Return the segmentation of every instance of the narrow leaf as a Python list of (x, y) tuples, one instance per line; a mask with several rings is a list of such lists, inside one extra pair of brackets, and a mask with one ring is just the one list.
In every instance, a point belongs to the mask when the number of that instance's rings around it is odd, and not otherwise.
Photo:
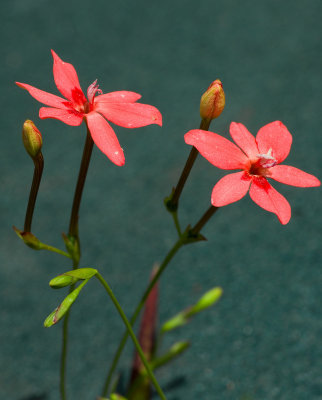
[(58, 322), (69, 310), (72, 305), (75, 301), (79, 294), (82, 289), (88, 281), (89, 280), (84, 280), (78, 287), (71, 292), (55, 310), (48, 316), (44, 322), (44, 326), (46, 327), (50, 327)]

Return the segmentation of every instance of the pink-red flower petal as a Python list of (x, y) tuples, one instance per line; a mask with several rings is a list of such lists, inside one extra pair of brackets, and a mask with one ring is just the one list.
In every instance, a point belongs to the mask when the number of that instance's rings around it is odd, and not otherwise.
[(320, 181), (314, 176), (294, 167), (285, 165), (277, 165), (269, 169), (269, 173), (270, 173), (269, 177), (279, 182), (289, 185), (300, 187), (311, 187), (320, 186)]
[(116, 92), (112, 92), (100, 95), (96, 97), (95, 98), (95, 103), (130, 103), (135, 102), (141, 98), (142, 96), (139, 94), (134, 92), (126, 91), (114, 91)]
[(215, 133), (198, 129), (194, 129), (186, 133), (184, 137), (186, 143), (195, 146), (200, 153), (200, 154), (216, 167), (227, 170), (240, 169), (245, 169), (249, 162), (248, 157), (234, 144), (225, 138)]
[(248, 130), (244, 125), (240, 123), (232, 122), (230, 126), (230, 134), (234, 141), (245, 153), (250, 159), (254, 159), (258, 156), (259, 152), (255, 138)]
[(95, 112), (91, 112), (86, 115), (87, 124), (94, 142), (101, 151), (116, 165), (121, 166), (125, 164), (125, 159), (123, 151), (120, 145), (116, 135), (113, 129), (103, 117), (99, 114)]
[(72, 64), (67, 63), (62, 61), (58, 55), (52, 50), (53, 60), (54, 58), (53, 71), (55, 83), (58, 89), (62, 95), (71, 101), (76, 105), (81, 105), (86, 102), (86, 98), (81, 88), (76, 71)]
[(277, 191), (271, 186), (265, 178), (261, 177), (259, 178), (254, 178), (249, 192), (250, 196), (255, 203), (267, 211), (271, 212), (276, 214), (280, 222), (284, 225), (288, 223), (291, 217), (291, 208), (287, 200)]
[(41, 107), (39, 111), (39, 116), (41, 119), (45, 119), (50, 118), (57, 119), (67, 124), (68, 125), (74, 126), (78, 126), (82, 123), (83, 119), (83, 114), (81, 114), (72, 109), (59, 109), (53, 108)]
[(292, 142), (292, 136), (288, 130), (282, 122), (278, 121), (275, 121), (262, 127), (258, 132), (256, 137), (256, 141), (258, 145), (258, 148), (261, 154), (267, 154), (270, 149), (272, 150), (271, 155), (276, 159), (277, 163), (281, 163), (288, 155), (290, 151)]
[(42, 90), (36, 88), (28, 84), (17, 82), (16, 83), (17, 85), (22, 88), (28, 91), (30, 95), (40, 102), (51, 107), (66, 109), (70, 108), (70, 103), (65, 99), (55, 95), (46, 92)]
[(221, 207), (237, 201), (244, 197), (247, 193), (251, 182), (250, 176), (243, 171), (224, 176), (214, 187), (212, 192), (211, 201), (212, 205), (217, 207)]
[(156, 124), (162, 126), (162, 118), (161, 114), (158, 109), (152, 106), (144, 104), (138, 103), (104, 103), (100, 101), (94, 103), (94, 110), (102, 114), (108, 120), (117, 125), (127, 128), (136, 128), (141, 127), (152, 124)]

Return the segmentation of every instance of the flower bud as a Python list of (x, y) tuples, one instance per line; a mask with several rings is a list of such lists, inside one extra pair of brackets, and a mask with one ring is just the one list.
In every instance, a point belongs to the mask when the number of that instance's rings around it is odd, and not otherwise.
[(187, 313), (186, 317), (190, 317), (197, 313), (198, 313), (212, 306), (213, 305), (221, 298), (223, 291), (220, 287), (215, 287), (204, 294), (195, 305), (191, 307), (189, 311)]
[(49, 283), (50, 287), (57, 289), (62, 288), (67, 286), (72, 285), (78, 281), (78, 279), (73, 277), (62, 274), (52, 279), (51, 280)]
[(42, 136), (40, 132), (35, 125), (31, 120), (26, 120), (23, 125), (22, 137), (24, 146), (29, 155), (30, 155), (32, 159), (36, 158), (40, 151), (42, 146)]
[(225, 94), (222, 85), (221, 81), (217, 79), (213, 82), (211, 84), (205, 93), (202, 95), (200, 105), (200, 115), (203, 120), (207, 120), (211, 121), (213, 119), (218, 117), (222, 112), (225, 106)]
[(52, 288), (57, 289), (67, 286), (75, 284), (77, 281), (89, 279), (96, 275), (98, 271), (96, 269), (90, 268), (81, 268), (79, 269), (70, 271), (62, 274), (50, 280), (49, 284)]

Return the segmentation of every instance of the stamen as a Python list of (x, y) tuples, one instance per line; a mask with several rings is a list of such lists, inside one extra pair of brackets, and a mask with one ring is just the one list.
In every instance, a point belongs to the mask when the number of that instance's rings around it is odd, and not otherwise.
[(274, 166), (277, 164), (277, 160), (271, 155), (272, 151), (271, 147), (266, 154), (258, 154), (259, 161), (258, 159), (258, 161), (262, 168), (269, 168)]
[(99, 85), (97, 85), (97, 79), (88, 87), (87, 92), (87, 97), (89, 104), (92, 104), (95, 96), (97, 94), (103, 94), (102, 90), (100, 88), (99, 90)]

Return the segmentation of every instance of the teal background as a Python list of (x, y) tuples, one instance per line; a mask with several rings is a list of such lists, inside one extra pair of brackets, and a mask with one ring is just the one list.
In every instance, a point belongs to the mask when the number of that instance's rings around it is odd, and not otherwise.
[[(254, 135), (260, 127), (274, 120), (281, 120), (293, 134), (293, 147), (286, 162), (321, 178), (322, 121), (321, 104), (321, 20), (322, 4), (319, 0), (300, 1), (254, 0), (184, 1), (104, 0), (92, 1), (4, 0), (2, 4), (1, 43), (1, 189), (1, 244), (0, 291), (1, 300), (0, 361), (0, 398), (14, 400), (58, 399), (58, 371), (62, 327), (42, 328), (43, 320), (62, 298), (65, 292), (49, 289), (48, 280), (71, 267), (67, 259), (51, 253), (33, 251), (23, 245), (11, 229), (12, 224), (22, 229), (32, 173), (32, 164), (21, 145), (21, 127), (25, 119), (33, 119), (44, 136), (45, 170), (33, 223), (33, 232), (45, 242), (62, 247), (61, 232), (67, 231), (71, 203), (85, 135), (85, 126), (70, 127), (53, 120), (38, 120), (40, 104), (15, 85), (14, 81), (24, 82), (58, 95), (53, 81), (51, 47), (63, 60), (74, 64), (84, 91), (97, 78), (103, 91), (131, 90), (143, 94), (142, 102), (158, 107), (163, 114), (164, 125), (131, 130), (114, 127), (127, 158), (123, 168), (115, 166), (95, 148), (81, 207), (80, 230), (82, 245), (82, 266), (97, 266), (111, 285), (129, 315), (146, 284), (153, 263), (160, 262), (175, 240), (174, 224), (161, 203), (176, 183), (190, 150), (183, 140), (184, 133), (199, 126), (199, 101), (202, 93), (215, 78), (222, 79), (226, 95), (226, 107), (221, 117), (212, 124), (212, 130), (229, 138), (228, 128), (231, 121), (243, 122)], [(216, 307), (200, 315), (187, 327), (169, 334), (164, 343), (164, 350), (176, 340), (187, 339), (192, 342), (191, 349), (168, 368), (160, 370), (157, 375), (170, 400), (217, 399), (322, 400), (321, 245), (321, 188), (301, 189), (273, 183), (292, 205), (292, 220), (283, 227), (275, 216), (257, 207), (248, 197), (219, 211), (202, 231), (209, 241), (182, 248), (161, 281), (160, 317), (162, 321), (198, 299), (206, 290), (218, 285), (224, 289), (223, 297)], [(93, 399), (98, 395), (115, 347), (124, 328), (110, 301), (96, 282), (90, 282), (73, 308), (70, 333), (71, 341), (68, 365), (68, 399)], [(212, 187), (225, 173), (199, 157), (183, 193), (179, 215), (183, 225), (194, 224), (209, 206)], [(133, 355), (130, 344), (119, 366), (122, 371), (127, 372)]]

